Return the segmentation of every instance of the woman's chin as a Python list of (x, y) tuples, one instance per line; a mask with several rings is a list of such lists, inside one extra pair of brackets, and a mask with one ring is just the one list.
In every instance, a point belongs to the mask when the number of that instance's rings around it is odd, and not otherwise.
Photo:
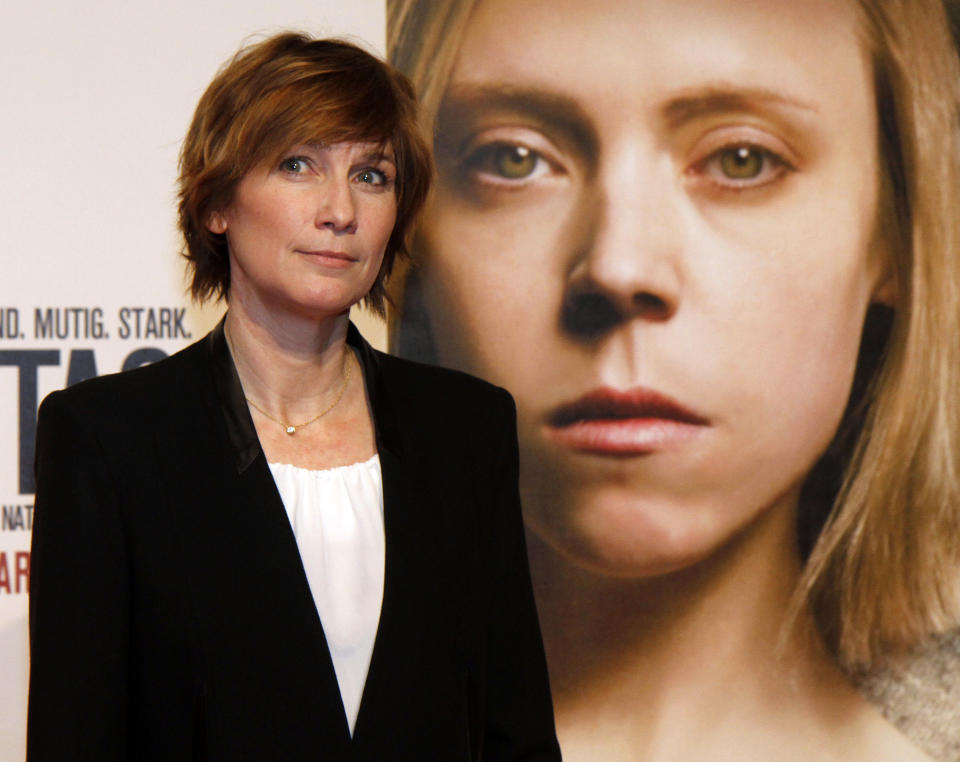
[(551, 511), (550, 516), (542, 514), (527, 502), (525, 510), (526, 521), (531, 531), (557, 555), (568, 563), (595, 575), (629, 579), (657, 578), (694, 566), (724, 544), (735, 531), (735, 527), (697, 517), (696, 511), (682, 512), (675, 506), (671, 508), (634, 502), (628, 505), (592, 505), (587, 508), (568, 507), (567, 511)]

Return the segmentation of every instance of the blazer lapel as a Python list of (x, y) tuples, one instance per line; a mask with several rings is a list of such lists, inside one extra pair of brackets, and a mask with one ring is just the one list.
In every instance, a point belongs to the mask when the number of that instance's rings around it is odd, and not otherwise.
[(411, 561), (418, 551), (421, 515), (416, 508), (415, 497), (418, 493), (419, 457), (407, 447), (396, 420), (395, 407), (388, 379), (384, 377), (379, 356), (351, 325), (347, 341), (355, 350), (361, 366), (373, 416), (384, 494), (385, 563), (383, 599), (376, 637), (353, 736), (362, 745), (368, 734), (387, 737), (386, 725), (396, 709), (395, 702), (403, 700), (405, 686), (396, 684), (391, 666), (402, 663), (409, 651), (409, 639), (416, 629), (410, 627), (408, 619), (417, 597), (423, 593), (411, 571)]
[(409, 504), (410, 496), (416, 494), (412, 465), (408, 459), (401, 460), (395, 453), (385, 450), (379, 453), (384, 492), (385, 557), (384, 593), (376, 637), (353, 736), (354, 740), (363, 737), (368, 731), (378, 733), (383, 731), (385, 721), (391, 716), (394, 702), (402, 699), (403, 686), (396, 684), (389, 666), (402, 661), (409, 652), (407, 642), (411, 632), (408, 617), (413, 608), (414, 597), (421, 593), (409, 572), (410, 554), (417, 553), (418, 517)]
[[(197, 469), (208, 475), (202, 490), (208, 493), (202, 511), (195, 510), (196, 498), (189, 504), (191, 515), (182, 517), (191, 531), (184, 535), (185, 557), (197, 560), (194, 576), (201, 615), (211, 648), (235, 649), (234, 660), (250, 664), (247, 677), (252, 686), (262, 679), (270, 691), (277, 685), (290, 696), (303, 723), (315, 725), (303, 732), (321, 736), (326, 749), (349, 749), (350, 734), (329, 649), (302, 564), (293, 532), (257, 437), (231, 360), (216, 352), (227, 351), (220, 326), (211, 334), (213, 378), (208, 375), (204, 423), (194, 416), (180, 441), (191, 443)], [(184, 393), (198, 395), (196, 385)], [(275, 684), (270, 686), (271, 670), (276, 674)], [(181, 450), (176, 462), (184, 462)]]
[[(329, 713), (323, 716), (339, 718), (337, 733), (345, 743), (350, 739), (350, 733), (333, 662), (291, 525), (265, 458), (262, 454), (240, 477), (240, 490), (244, 497), (243, 513), (249, 520), (241, 529), (258, 547), (274, 549), (272, 553), (262, 553), (271, 560), (255, 570), (264, 589), (280, 597), (274, 613), (281, 619), (276, 623), (278, 628), (287, 627), (292, 628), (280, 641), (295, 649), (298, 643), (311, 654), (299, 657), (304, 668), (315, 676), (315, 692), (321, 704)], [(284, 614), (289, 614), (289, 620), (283, 621)], [(279, 591), (291, 591), (285, 596)]]
[(357, 350), (363, 364), (376, 430), (384, 493), (385, 559), (384, 595), (377, 634), (353, 736), (353, 749), (363, 759), (390, 759), (414, 737), (423, 736), (424, 759), (437, 759), (436, 749), (447, 748), (434, 737), (438, 732), (452, 744), (463, 742), (463, 758), (468, 758), (468, 733), (446, 726), (437, 730), (423, 720), (461, 717), (467, 709), (456, 704), (467, 701), (465, 651), (475, 629), (465, 620), (464, 611), (471, 608), (462, 598), (470, 588), (467, 576), (473, 564), (463, 554), (472, 552), (465, 523), (456, 505), (465, 483), (459, 475), (452, 477), (437, 462), (443, 460), (444, 442), (432, 440), (433, 430), (422, 432), (408, 415), (410, 409), (406, 394), (429, 398), (430, 389), (408, 387), (403, 377), (392, 377), (390, 361), (362, 345)]
[[(232, 468), (222, 474), (238, 502), (218, 514), (213, 510), (206, 518), (210, 536), (225, 524), (230, 526), (232, 547), (245, 549), (262, 558), (247, 567), (237, 584), (253, 586), (272, 598), (265, 608), (277, 619), (280, 641), (296, 651), (305, 671), (315, 682), (316, 699), (323, 707), (322, 717), (338, 717), (337, 727), (328, 729), (334, 734), (337, 748), (346, 749), (353, 747), (333, 663), (289, 521), (259, 443), (220, 325), (209, 337), (216, 391), (210, 410), (220, 416), (215, 425), (232, 455)], [(347, 340), (358, 356), (372, 410), (384, 492), (385, 560), (384, 596), (372, 654), (352, 741), (370, 732), (380, 734), (400, 693), (389, 665), (402, 663), (413, 629), (406, 618), (423, 592), (419, 575), (409, 573), (416, 566), (421, 534), (415, 502), (418, 491), (418, 457), (406, 450), (396, 420), (388, 379), (384, 379), (377, 354), (350, 324)]]

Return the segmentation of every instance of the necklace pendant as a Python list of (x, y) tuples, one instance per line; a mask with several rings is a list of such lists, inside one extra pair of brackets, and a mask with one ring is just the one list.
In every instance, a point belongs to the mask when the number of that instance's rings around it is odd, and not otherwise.
[(288, 426), (285, 428), (285, 432), (289, 435), (293, 435), (296, 431), (296, 427), (294, 426)]

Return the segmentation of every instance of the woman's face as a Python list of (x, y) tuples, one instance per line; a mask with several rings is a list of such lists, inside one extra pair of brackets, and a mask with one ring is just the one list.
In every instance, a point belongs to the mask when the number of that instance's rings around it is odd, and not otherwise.
[(786, 504), (835, 432), (848, 396), (866, 307), (885, 293), (883, 255), (871, 244), (878, 190), (877, 142), (870, 63), (858, 39), (853, 5), (829, 0), (523, 0), (480, 0), (469, 23), (438, 117), (440, 182), (423, 230), (423, 289), (440, 358), (509, 388), (518, 401), (526, 519), (535, 532), (573, 561), (603, 573), (626, 576), (668, 572), (705, 557), (771, 506)]
[(208, 226), (215, 233), (225, 233), (229, 244), (231, 275), (230, 301), (252, 301), (270, 311), (320, 317), (341, 314), (367, 294), (377, 276), (396, 216), (395, 169), (391, 151), (374, 144), (346, 142), (327, 145), (308, 144), (294, 147), (277, 162), (252, 168), (239, 182), (230, 207), (212, 216)]

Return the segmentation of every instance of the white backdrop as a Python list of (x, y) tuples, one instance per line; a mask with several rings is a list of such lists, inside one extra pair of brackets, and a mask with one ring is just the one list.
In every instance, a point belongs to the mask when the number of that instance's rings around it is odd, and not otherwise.
[[(219, 65), (246, 39), (285, 28), (303, 29), (318, 35), (352, 36), (382, 52), (384, 40), (383, 0), (166, 0), (162, 3), (109, 0), (76, 3), (66, 0), (5, 0), (0, 15), (0, 154), (3, 158), (0, 185), (0, 504), (0, 761), (23, 759), (27, 669), (27, 576), (33, 503), (32, 438), (37, 403), (48, 392), (90, 375), (112, 372), (170, 353), (203, 335), (217, 320), (223, 308), (197, 309), (188, 303), (174, 222), (176, 157), (194, 105)], [(384, 345), (382, 326), (366, 321), (360, 329), (379, 346)]]

